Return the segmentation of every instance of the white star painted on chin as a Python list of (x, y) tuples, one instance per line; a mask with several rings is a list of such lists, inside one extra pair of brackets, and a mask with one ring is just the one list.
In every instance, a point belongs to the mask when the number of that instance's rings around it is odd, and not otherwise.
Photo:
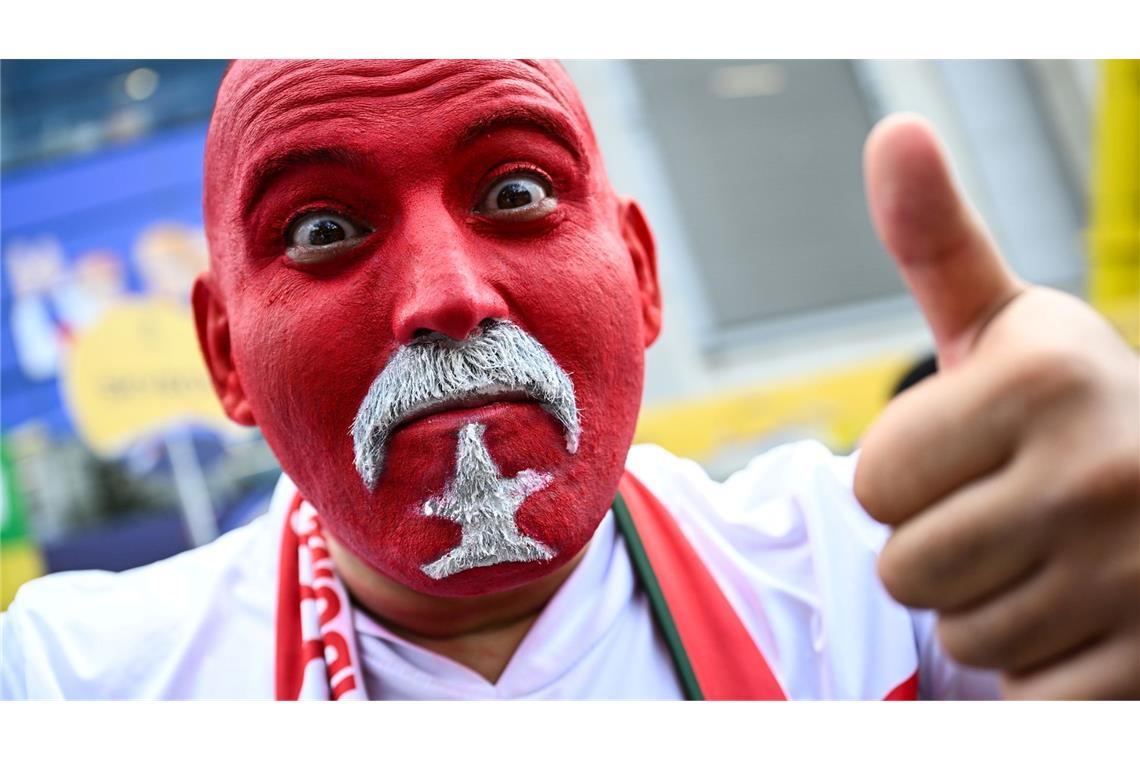
[(547, 486), (552, 480), (551, 475), (531, 470), (520, 471), (514, 478), (504, 479), (492, 459), (483, 439), (485, 424), (471, 423), (461, 428), (458, 440), (454, 481), (448, 485), (443, 495), (429, 499), (423, 506), (423, 515), (446, 518), (460, 525), (462, 532), (460, 544), (436, 561), (423, 565), (420, 569), (428, 576), (437, 580), (469, 569), (507, 562), (545, 561), (553, 558), (554, 552), (542, 543), (519, 533), (515, 518), (517, 511), (527, 497)]

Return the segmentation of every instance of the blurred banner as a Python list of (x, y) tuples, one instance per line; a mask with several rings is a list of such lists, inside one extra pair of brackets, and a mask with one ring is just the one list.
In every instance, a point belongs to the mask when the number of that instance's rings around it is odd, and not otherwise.
[(39, 539), (47, 569), (132, 567), (211, 540), (263, 498), (274, 479), (275, 463), (254, 431), (231, 424), (221, 410), (200, 357), (189, 305), (191, 284), (208, 263), (201, 223), (201, 159), (206, 128), (195, 125), (75, 160), (6, 173), (2, 189), (3, 326), (0, 335), (3, 387), (2, 427), (5, 489), (5, 570), (13, 553), (21, 556), (13, 576), (39, 568), (24, 555), (28, 529)]

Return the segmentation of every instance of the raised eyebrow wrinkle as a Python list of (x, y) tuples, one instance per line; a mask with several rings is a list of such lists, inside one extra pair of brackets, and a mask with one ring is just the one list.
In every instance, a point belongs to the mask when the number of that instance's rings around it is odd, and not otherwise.
[(358, 170), (363, 169), (366, 163), (365, 158), (357, 152), (347, 148), (335, 146), (320, 147), (300, 146), (270, 157), (256, 165), (251, 172), (241, 204), (243, 215), (248, 215), (254, 208), (275, 180), (292, 169), (308, 166), (324, 164), (339, 165)]
[(583, 160), (585, 152), (580, 136), (569, 120), (555, 113), (529, 108), (506, 108), (480, 117), (464, 128), (457, 141), (458, 146), (467, 145), (482, 136), (495, 130), (516, 127), (533, 129), (544, 133), (563, 145), (579, 161)]

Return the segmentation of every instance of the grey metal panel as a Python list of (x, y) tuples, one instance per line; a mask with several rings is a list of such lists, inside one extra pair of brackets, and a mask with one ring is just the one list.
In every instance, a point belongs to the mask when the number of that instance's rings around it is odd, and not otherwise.
[(774, 318), (898, 295), (904, 288), (887, 256), (881, 250), (870, 226), (862, 189), (861, 145), (871, 123), (849, 63), (834, 61), (745, 62), (739, 61), (640, 61), (633, 64), (655, 139), (659, 144), (675, 198), (695, 251), (696, 267), (712, 311), (711, 324), (729, 330)]
[(994, 216), (990, 221), (1006, 259), (1018, 274), (1032, 281), (1063, 287), (1077, 288), (1084, 274), (1082, 203), (1080, 189), (1072, 185), (1034, 97), (1023, 64), (1018, 61), (944, 61), (939, 63), (950, 95), (957, 109), (978, 161), (979, 172), (990, 197)]

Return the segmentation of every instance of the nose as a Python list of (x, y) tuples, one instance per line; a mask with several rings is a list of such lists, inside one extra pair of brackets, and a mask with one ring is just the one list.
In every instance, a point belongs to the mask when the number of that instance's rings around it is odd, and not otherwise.
[(486, 319), (505, 319), (508, 315), (507, 304), (498, 291), (485, 278), (466, 254), (460, 251), (437, 251), (430, 254), (416, 256), (412, 265), (411, 288), (395, 314), (394, 332), (397, 342), (405, 344), (426, 333), (439, 333), (455, 340), (464, 340)]

